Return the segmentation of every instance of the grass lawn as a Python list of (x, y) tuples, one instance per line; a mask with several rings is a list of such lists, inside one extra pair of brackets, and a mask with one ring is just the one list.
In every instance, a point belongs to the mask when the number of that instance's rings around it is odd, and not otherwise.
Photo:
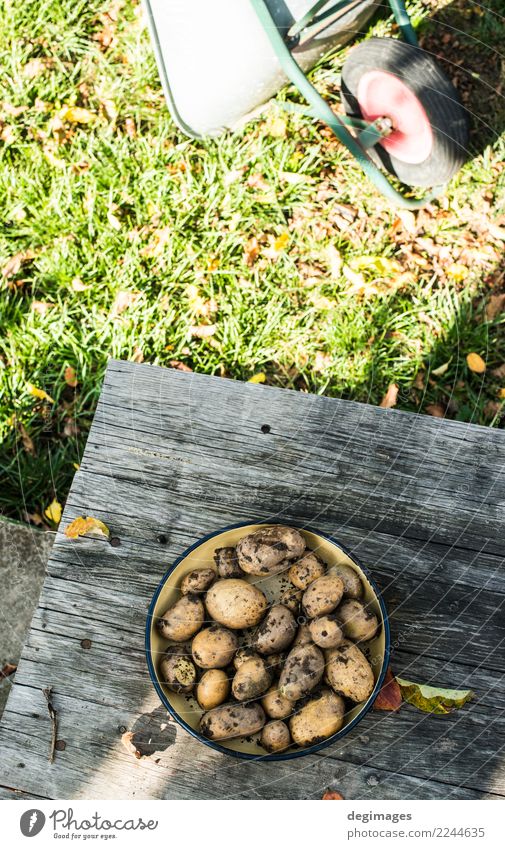
[[(0, 2), (0, 197), (2, 227), (0, 237), (0, 511), (38, 523), (54, 497), (63, 503), (81, 454), (109, 355), (245, 380), (262, 374), (270, 384), (378, 404), (392, 383), (398, 387), (397, 408), (498, 427), (503, 426), (505, 397), (505, 191), (503, 59), (503, 0), (491, 0), (486, 7), (464, 0), (450, 3), (427, 0), (411, 5), (425, 47), (446, 58), (446, 66), (474, 116), (470, 160), (442, 198), (418, 213), (399, 213), (381, 198), (326, 128), (273, 108), (239, 132), (206, 142), (189, 140), (170, 123), (140, 6), (130, 0), (31, 0), (25, 3)], [(337, 106), (339, 73), (346, 49), (320, 65), (311, 76), (319, 89)], [(470, 370), (467, 354), (479, 354), (487, 366), (484, 373)], [(375, 34), (390, 34), (392, 25), (385, 19), (375, 24)]]

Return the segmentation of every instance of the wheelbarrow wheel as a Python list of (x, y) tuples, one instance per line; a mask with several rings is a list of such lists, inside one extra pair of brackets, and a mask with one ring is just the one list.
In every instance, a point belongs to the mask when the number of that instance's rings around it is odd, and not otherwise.
[(390, 134), (367, 151), (373, 160), (408, 186), (431, 187), (447, 183), (467, 159), (469, 132), (468, 116), (455, 88), (434, 59), (419, 47), (392, 38), (371, 38), (352, 49), (342, 71), (342, 98), (347, 116), (373, 121), (383, 117), (391, 128)]

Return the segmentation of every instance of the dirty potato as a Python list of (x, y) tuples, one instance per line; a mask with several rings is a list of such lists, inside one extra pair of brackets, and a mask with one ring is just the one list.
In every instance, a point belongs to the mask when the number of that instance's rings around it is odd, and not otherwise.
[(280, 694), (278, 687), (274, 684), (265, 694), (261, 700), (261, 703), (267, 715), (274, 719), (283, 719), (291, 715), (294, 710), (294, 703)]
[(157, 628), (161, 636), (167, 639), (177, 642), (183, 642), (191, 638), (201, 627), (204, 621), (205, 615), (205, 610), (202, 601), (197, 595), (192, 594), (188, 594), (183, 596), (162, 615), (157, 623)]
[(265, 655), (275, 654), (284, 650), (291, 644), (295, 636), (297, 628), (296, 620), (290, 610), (281, 604), (277, 604), (272, 606), (263, 620), (255, 634), (254, 639), (254, 646), (257, 651)]
[(183, 595), (190, 593), (203, 593), (209, 588), (216, 578), (216, 572), (210, 568), (202, 568), (193, 570), (184, 576), (181, 583), (181, 591)]
[(172, 691), (176, 693), (190, 693), (196, 681), (196, 669), (190, 657), (178, 646), (169, 646), (166, 650), (160, 662), (160, 680)]
[(241, 647), (236, 653), (233, 660), (233, 665), (236, 670), (247, 660), (254, 658), (259, 658), (259, 654), (255, 652), (253, 648), (249, 647)]
[(340, 577), (344, 585), (344, 598), (360, 598), (363, 593), (363, 585), (357, 572), (352, 567), (347, 564), (338, 564), (331, 566), (328, 570), (328, 574)]
[(256, 626), (262, 618), (268, 606), (267, 598), (261, 590), (242, 579), (229, 578), (216, 581), (206, 593), (205, 602), (209, 615), (216, 621), (229, 628), (239, 629)]
[(204, 714), (200, 721), (200, 732), (207, 738), (213, 740), (222, 740), (242, 736), (248, 736), (261, 730), (266, 722), (266, 717), (261, 705), (257, 703), (245, 704), (230, 703), (219, 706)]
[(302, 622), (299, 626), (297, 631), (296, 636), (292, 644), (292, 648), (303, 646), (313, 642), (308, 622)]
[(316, 697), (305, 703), (301, 709), (289, 719), (289, 727), (293, 741), (298, 745), (304, 747), (314, 745), (336, 733), (343, 725), (345, 710), (345, 705), (342, 697), (325, 688)]
[(328, 649), (338, 645), (344, 638), (343, 632), (336, 615), (334, 613), (324, 615), (310, 621), (308, 626), (313, 642), (321, 648)]
[(342, 625), (345, 636), (357, 642), (366, 641), (373, 638), (377, 632), (379, 624), (376, 615), (371, 611), (361, 602), (355, 599), (349, 599), (343, 601), (339, 607), (337, 613)]
[(267, 667), (265, 661), (261, 658), (253, 658), (245, 661), (241, 664), (236, 672), (232, 682), (232, 695), (239, 701), (249, 701), (257, 698), (263, 695), (269, 688), (272, 680), (272, 676)]
[(326, 665), (325, 680), (335, 692), (357, 703), (364, 701), (369, 697), (373, 690), (374, 684), (374, 676), (372, 668), (366, 657), (356, 645), (348, 640), (344, 640), (340, 645), (326, 652)]
[(266, 724), (262, 730), (260, 741), (262, 747), (271, 753), (283, 751), (287, 749), (291, 743), (291, 738), (288, 726), (282, 720), (276, 720)]
[(324, 673), (325, 660), (321, 650), (312, 643), (292, 649), (287, 658), (279, 679), (279, 690), (282, 696), (294, 701), (306, 695), (317, 686)]
[(288, 577), (293, 585), (302, 591), (306, 590), (310, 583), (316, 579), (323, 576), (325, 572), (325, 565), (321, 559), (313, 552), (308, 551), (304, 554), (301, 559), (294, 563), (289, 570)]
[(200, 631), (194, 638), (192, 642), (192, 654), (194, 662), (200, 667), (208, 669), (221, 668), (228, 666), (232, 661), (238, 646), (237, 637), (233, 632), (219, 625), (213, 625)]
[(241, 578), (244, 574), (238, 562), (237, 552), (235, 547), (224, 547), (215, 550), (214, 559), (216, 564), (218, 573), (221, 578)]
[(229, 678), (223, 669), (208, 669), (202, 676), (196, 688), (196, 698), (201, 708), (206, 711), (210, 710), (225, 702), (229, 694), (230, 688)]
[(293, 587), (288, 587), (281, 596), (280, 603), (287, 607), (296, 617), (300, 610), (302, 595), (302, 591)]
[(304, 610), (309, 618), (314, 618), (332, 612), (338, 605), (342, 598), (344, 586), (342, 581), (339, 577), (325, 575), (314, 580), (305, 591), (303, 595), (302, 602)]
[(285, 661), (287, 657), (287, 652), (281, 652), (281, 653), (269, 655), (265, 657), (265, 661), (266, 665), (270, 672), (274, 675), (279, 675), (284, 665)]
[(280, 525), (263, 527), (241, 539), (238, 543), (236, 548), (240, 566), (245, 573), (261, 576), (271, 575), (285, 570), (289, 566), (289, 562), (300, 557), (305, 549), (305, 542), (303, 536), (296, 529)]

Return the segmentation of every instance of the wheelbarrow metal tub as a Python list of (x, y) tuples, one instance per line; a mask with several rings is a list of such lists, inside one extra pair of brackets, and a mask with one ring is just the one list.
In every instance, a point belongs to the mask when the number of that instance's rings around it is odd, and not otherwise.
[[(289, 81), (249, 0), (194, 0), (191, 4), (186, 0), (144, 0), (153, 44), (164, 91), (173, 119), (184, 132), (195, 137), (218, 135), (227, 129), (234, 128), (273, 96)], [(291, 50), (302, 71), (310, 70), (329, 50), (339, 48), (366, 31), (367, 24), (380, 4), (378, 0), (347, 0), (332, 16), (333, 20), (308, 40), (303, 40)], [(287, 35), (291, 27), (314, 7), (314, 0), (266, 0), (267, 7), (280, 32)], [(330, 0), (320, 8), (320, 17), (336, 6), (335, 0)]]

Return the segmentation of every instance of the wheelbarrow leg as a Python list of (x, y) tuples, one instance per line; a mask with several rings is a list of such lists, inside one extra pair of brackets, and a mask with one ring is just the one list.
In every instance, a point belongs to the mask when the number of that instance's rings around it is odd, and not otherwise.
[(418, 43), (417, 36), (413, 27), (405, 5), (404, 0), (388, 0), (395, 19), (402, 33), (404, 40), (415, 47)]

